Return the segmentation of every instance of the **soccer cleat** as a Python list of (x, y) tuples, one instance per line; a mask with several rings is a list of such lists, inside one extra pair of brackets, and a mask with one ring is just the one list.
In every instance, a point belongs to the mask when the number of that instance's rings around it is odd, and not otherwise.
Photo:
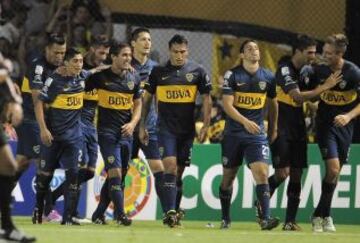
[(323, 228), (323, 231), (326, 232), (336, 232), (336, 229), (333, 223), (333, 221), (332, 217), (328, 216), (330, 217), (324, 217), (322, 224)]
[(176, 216), (176, 224), (177, 226), (181, 226), (181, 222), (180, 221), (184, 219), (185, 215), (185, 210), (181, 208), (180, 207), (177, 211)]
[(261, 220), (260, 223), (261, 230), (271, 230), (279, 225), (280, 220), (278, 219), (280, 218), (273, 217), (269, 217), (271, 218)]
[(294, 222), (288, 222), (284, 224), (282, 229), (285, 231), (302, 231), (301, 227)]
[(119, 216), (117, 220), (117, 224), (126, 226), (130, 226), (132, 224), (132, 220), (129, 218), (124, 214), (120, 216)]
[(163, 223), (167, 225), (172, 228), (177, 224), (177, 212), (174, 210), (169, 210), (165, 215), (163, 219)]
[(36, 240), (36, 238), (34, 237), (25, 235), (24, 233), (20, 231), (15, 228), (10, 230), (5, 230), (4, 235), (3, 233), (3, 238), (12, 242), (17, 242), (26, 243), (35, 242)]
[(62, 216), (57, 212), (59, 211), (53, 210), (45, 217), (44, 216), (45, 221), (50, 222), (61, 222), (62, 220)]
[(34, 209), (32, 217), (32, 223), (35, 224), (42, 224), (42, 212), (40, 212), (38, 208), (34, 208)]
[(231, 221), (229, 220), (225, 220), (223, 219), (220, 226), (220, 229), (229, 229), (231, 226)]
[(80, 216), (74, 217), (73, 215), (72, 220), (80, 224), (91, 224), (92, 222), (92, 221), (86, 218), (78, 217)]
[(80, 223), (77, 222), (72, 220), (73, 219), (66, 219), (68, 220), (63, 220), (61, 223), (61, 225), (72, 226), (80, 226)]
[(107, 223), (105, 219), (105, 216), (100, 216), (102, 217), (96, 217), (98, 218), (92, 217), (92, 223), (102, 225), (107, 225)]
[(263, 215), (260, 203), (258, 200), (255, 200), (254, 204), (255, 210), (255, 215), (258, 223), (260, 224), (261, 220), (263, 217)]
[(316, 233), (320, 233), (323, 232), (323, 219), (320, 217), (312, 217), (311, 219), (312, 227), (312, 231)]

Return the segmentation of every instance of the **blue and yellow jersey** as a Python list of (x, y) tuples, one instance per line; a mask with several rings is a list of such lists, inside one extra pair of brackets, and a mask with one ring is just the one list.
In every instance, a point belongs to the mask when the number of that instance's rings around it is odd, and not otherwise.
[(145, 83), (145, 88), (150, 94), (155, 94), (158, 102), (158, 119), (160, 129), (164, 128), (175, 134), (195, 134), (195, 119), (194, 115), (195, 103), (197, 92), (201, 94), (209, 94), (211, 90), (211, 83), (209, 78), (203, 67), (196, 63), (188, 60), (185, 65), (178, 67), (172, 66), (169, 61), (165, 66), (158, 66), (153, 69), (147, 83)]
[[(343, 76), (342, 80), (334, 87), (331, 89), (322, 93), (320, 96), (320, 100), (318, 109), (317, 114), (317, 121), (323, 123), (329, 124), (329, 125), (333, 124), (334, 117), (340, 114), (346, 113), (353, 109), (359, 103), (360, 85), (360, 69), (353, 63), (345, 60), (343, 67), (341, 72)], [(309, 77), (311, 85), (315, 87), (320, 84), (324, 82), (330, 75), (333, 71), (326, 65), (322, 64), (312, 66), (304, 75)]]
[[(140, 77), (141, 82), (141, 86), (140, 84), (141, 89), (144, 89), (144, 86), (148, 79), (152, 70), (155, 66), (158, 66), (158, 63), (150, 59), (148, 59), (142, 66), (134, 57), (131, 64), (138, 73)], [(157, 116), (157, 112), (155, 106), (155, 99), (153, 99), (150, 109), (149, 114), (147, 117), (146, 122), (146, 127), (149, 133), (155, 133), (156, 131)]]
[(263, 120), (264, 114), (264, 108), (267, 96), (272, 99), (276, 97), (276, 87), (273, 73), (266, 69), (260, 67), (255, 74), (250, 74), (242, 66), (238, 66), (226, 72), (224, 76), (223, 95), (234, 95), (234, 101), (233, 105), (238, 111), (242, 115), (248, 119), (255, 122), (260, 126), (262, 131), (260, 135), (253, 135), (247, 132), (243, 125), (228, 117), (227, 118), (225, 126), (225, 135), (240, 136), (246, 138), (250, 138), (263, 137), (265, 133)]
[(21, 91), (23, 100), (24, 120), (27, 121), (36, 121), (33, 102), (32, 97), (31, 90), (41, 90), (45, 81), (54, 71), (57, 67), (47, 62), (45, 57), (41, 55), (41, 57), (34, 59), (30, 64), (27, 72), (23, 78), (21, 85)]
[(277, 99), (279, 103), (279, 108), (278, 127), (280, 128), (279, 133), (290, 138), (294, 139), (303, 138), (306, 132), (305, 127), (304, 114), (303, 109), (303, 105), (295, 102), (288, 93), (292, 90), (297, 89), (303, 91), (308, 89), (307, 84), (300, 74), (300, 70), (296, 69), (290, 59), (285, 61), (280, 64), (277, 70), (275, 75), (276, 83), (276, 91)]
[[(96, 88), (90, 90), (86, 87), (89, 85), (89, 82), (85, 82), (85, 90), (84, 97), (83, 106), (81, 114), (81, 121), (86, 125), (93, 126), (95, 118), (98, 101), (98, 93)], [(84, 63), (83, 69), (88, 70), (95, 68), (95, 67), (90, 65), (85, 62)]]
[(54, 73), (47, 78), (41, 91), (39, 97), (43, 102), (47, 104), (48, 109), (46, 111), (46, 122), (49, 130), (53, 135), (55, 140), (71, 140), (82, 136), (80, 122), (81, 111), (83, 106), (83, 99), (84, 95), (85, 81), (91, 73), (84, 70), (76, 77), (62, 76), (57, 73)]
[(121, 126), (131, 121), (132, 116), (133, 100), (141, 98), (140, 83), (140, 77), (135, 73), (127, 72), (123, 78), (112, 72), (111, 68), (110, 68), (91, 76), (86, 87), (87, 90), (92, 90), (96, 87), (98, 94), (98, 133), (108, 133), (117, 135), (121, 134)]

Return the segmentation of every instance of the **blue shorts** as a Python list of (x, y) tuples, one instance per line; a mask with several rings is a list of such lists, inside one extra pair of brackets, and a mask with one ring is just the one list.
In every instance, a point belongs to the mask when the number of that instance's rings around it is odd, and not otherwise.
[(83, 154), (82, 150), (83, 142), (82, 138), (78, 138), (78, 139), (70, 141), (62, 140), (64, 141), (53, 141), (50, 147), (44, 145), (41, 147), (40, 166), (40, 170), (47, 172), (52, 172), (56, 169), (61, 167), (64, 169), (71, 169), (78, 168), (79, 163), (81, 163)]
[(138, 157), (138, 152), (140, 148), (143, 152), (147, 160), (157, 160), (161, 159), (159, 151), (158, 141), (157, 136), (150, 136), (148, 145), (146, 146), (140, 142), (139, 137), (138, 139), (138, 134), (134, 134), (134, 137), (132, 149), (132, 154), (131, 158), (133, 159)]
[(82, 130), (84, 138), (83, 151), (83, 160), (81, 164), (83, 166), (85, 166), (95, 168), (96, 166), (97, 161), (98, 157), (98, 149), (97, 132), (95, 126), (85, 125), (82, 122)]
[(318, 145), (323, 159), (326, 160), (335, 158), (339, 159), (341, 164), (344, 164), (348, 162), (348, 160), (353, 133), (353, 123), (351, 123), (344, 127), (327, 126), (323, 125), (317, 126), (317, 135)]
[(232, 168), (236, 167), (241, 166), (244, 158), (244, 156), (248, 165), (251, 163), (261, 161), (259, 162), (270, 163), (270, 151), (269, 147), (268, 142), (265, 138), (258, 141), (252, 141), (241, 139), (240, 137), (234, 136), (225, 135), (221, 144), (222, 148), (222, 161), (223, 167), (228, 168)]
[(105, 169), (107, 170), (115, 168), (128, 168), (129, 161), (131, 156), (132, 146), (132, 138), (121, 138), (121, 135), (117, 136), (113, 134), (99, 133), (98, 136), (100, 151), (104, 160), (105, 165)]
[(39, 127), (37, 123), (32, 121), (25, 121), (17, 127), (16, 130), (18, 138), (17, 149), (16, 154), (18, 155), (22, 155), (28, 158), (29, 159), (38, 159), (40, 156), (41, 141), (40, 136), (40, 131)]
[(193, 144), (194, 136), (193, 134), (185, 135), (176, 135), (172, 133), (165, 129), (161, 129), (158, 134), (159, 144), (159, 151), (161, 158), (172, 157), (176, 157), (178, 165), (190, 166), (191, 161), (191, 152)]

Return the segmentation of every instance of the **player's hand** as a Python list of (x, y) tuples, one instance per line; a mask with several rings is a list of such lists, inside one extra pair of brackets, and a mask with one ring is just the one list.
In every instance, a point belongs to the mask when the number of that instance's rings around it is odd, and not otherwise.
[(198, 137), (199, 142), (202, 143), (206, 140), (207, 136), (208, 128), (210, 127), (206, 126), (203, 126), (200, 130)]
[(43, 144), (49, 147), (50, 146), (51, 146), (53, 138), (52, 134), (50, 132), (47, 128), (43, 129), (40, 129), (40, 137)]
[(342, 79), (343, 75), (342, 75), (340, 70), (338, 71), (337, 71), (331, 74), (325, 81), (323, 85), (326, 87), (326, 90), (330, 89), (340, 82)]
[(149, 136), (148, 132), (144, 127), (140, 126), (139, 131), (139, 139), (141, 143), (147, 146), (149, 142)]
[(121, 128), (122, 135), (126, 137), (128, 137), (132, 136), (134, 129), (136, 125), (131, 122), (124, 124)]
[(21, 105), (17, 103), (9, 103), (7, 106), (6, 110), (7, 114), (6, 115), (7, 121), (15, 127), (19, 125), (21, 122), (23, 118), (23, 110)]
[(341, 115), (339, 115), (334, 118), (334, 125), (338, 127), (342, 127), (347, 125), (351, 120), (350, 116), (345, 114)]
[(254, 122), (249, 120), (246, 120), (243, 125), (247, 131), (251, 134), (256, 135), (256, 134), (260, 134), (261, 130), (259, 126)]

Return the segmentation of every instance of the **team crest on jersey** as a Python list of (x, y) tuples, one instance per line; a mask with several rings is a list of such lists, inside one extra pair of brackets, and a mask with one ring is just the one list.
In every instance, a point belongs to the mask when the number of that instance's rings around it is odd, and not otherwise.
[(133, 90), (135, 85), (134, 81), (129, 81), (128, 80), (127, 85), (130, 90)]
[(342, 89), (344, 89), (347, 83), (345, 80), (343, 80), (339, 83), (339, 87)]
[(36, 145), (34, 146), (33, 147), (33, 151), (37, 154), (41, 153), (40, 152), (40, 145)]
[(222, 158), (222, 162), (225, 167), (228, 163), (229, 161), (229, 159), (227, 157), (223, 156)]
[(109, 163), (111, 164), (114, 163), (115, 159), (115, 157), (114, 156), (110, 156), (107, 158)]
[(264, 81), (260, 81), (259, 83), (259, 87), (261, 90), (265, 90), (267, 85), (268, 84)]
[(187, 73), (185, 76), (187, 81), (190, 82), (193, 80), (194, 76), (192, 73)]

